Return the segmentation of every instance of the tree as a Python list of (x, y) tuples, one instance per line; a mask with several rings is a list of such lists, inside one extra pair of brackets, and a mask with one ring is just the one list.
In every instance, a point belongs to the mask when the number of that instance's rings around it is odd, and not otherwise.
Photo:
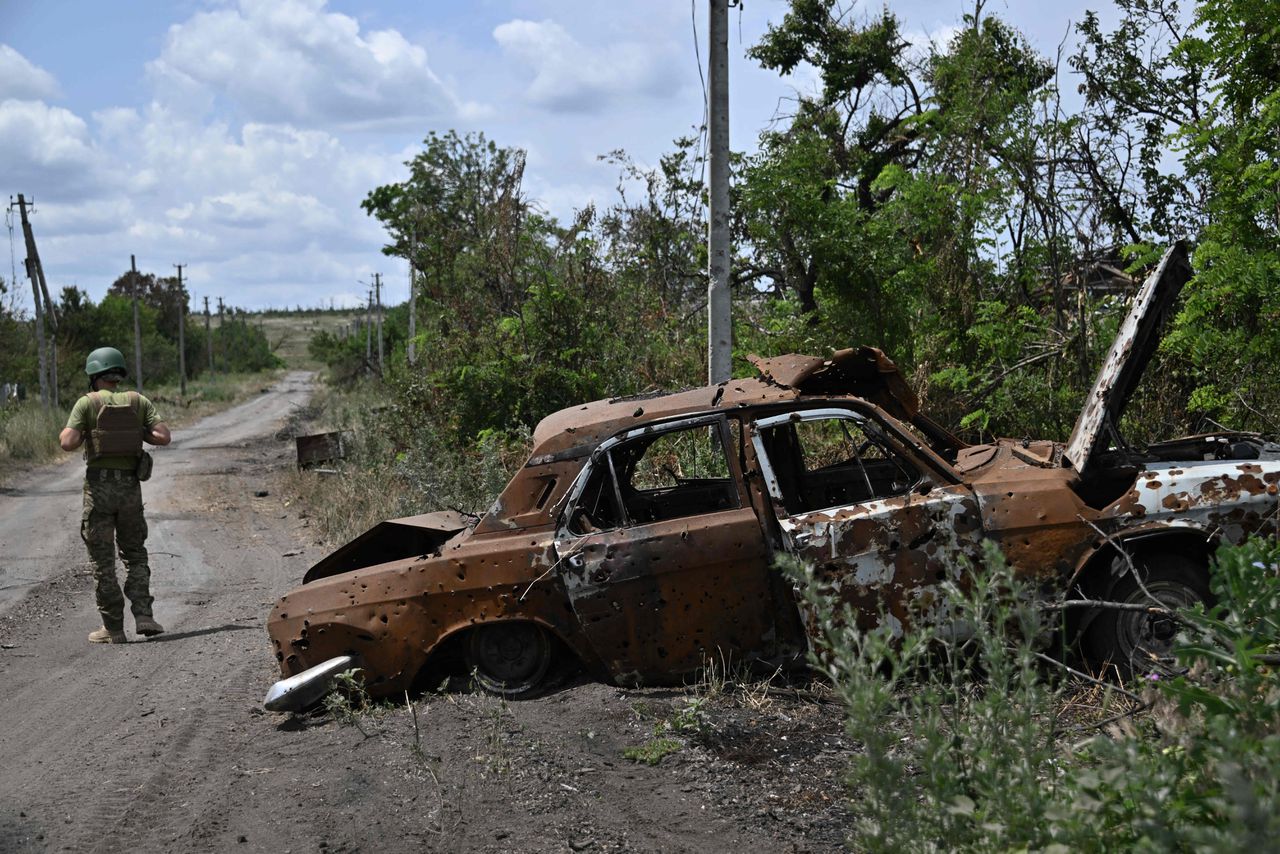
[[(138, 273), (137, 278), (137, 289), (140, 302), (156, 310), (158, 327), (166, 337), (176, 341), (178, 337), (178, 325), (184, 309), (191, 300), (184, 283), (180, 289), (176, 277), (159, 277), (152, 273)], [(128, 299), (133, 298), (133, 271), (127, 271), (117, 278), (108, 289), (108, 293)]]
[(1080, 29), (1086, 42), (1071, 62), (1086, 80), (1087, 115), (1102, 139), (1134, 140), (1140, 167), (1130, 186), (1117, 185), (1116, 192), (1134, 197), (1134, 217), (1142, 229), (1142, 244), (1160, 243), (1189, 232), (1197, 242), (1193, 262), (1197, 274), (1184, 290), (1184, 305), (1162, 350), (1170, 370), (1185, 378), (1191, 411), (1252, 428), (1280, 430), (1280, 342), (1274, 321), (1280, 316), (1280, 250), (1280, 95), (1276, 82), (1280, 77), (1280, 6), (1258, 0), (1202, 2), (1187, 16), (1173, 0), (1117, 0), (1124, 16), (1114, 33), (1103, 33), (1095, 16), (1087, 16)]

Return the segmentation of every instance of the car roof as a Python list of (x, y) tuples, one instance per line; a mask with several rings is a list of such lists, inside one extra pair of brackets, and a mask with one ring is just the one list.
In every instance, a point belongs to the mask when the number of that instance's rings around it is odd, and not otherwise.
[(790, 354), (770, 358), (748, 357), (757, 370), (757, 377), (733, 379), (716, 385), (670, 393), (658, 392), (600, 400), (561, 410), (544, 418), (534, 431), (534, 459), (568, 455), (576, 448), (585, 453), (613, 434), (647, 423), (710, 410), (729, 410), (806, 400), (820, 400), (830, 398), (859, 399), (920, 428), (935, 442), (959, 448), (964, 444), (920, 412), (917, 399), (893, 362), (876, 348), (865, 346), (837, 351), (826, 357)]
[(719, 409), (728, 410), (797, 400), (803, 396), (800, 390), (767, 382), (755, 377), (731, 380), (721, 384), (675, 392), (660, 392), (600, 400), (560, 410), (544, 418), (534, 430), (534, 455), (554, 454), (579, 445), (594, 446), (605, 439), (623, 430), (643, 424), (693, 413)]

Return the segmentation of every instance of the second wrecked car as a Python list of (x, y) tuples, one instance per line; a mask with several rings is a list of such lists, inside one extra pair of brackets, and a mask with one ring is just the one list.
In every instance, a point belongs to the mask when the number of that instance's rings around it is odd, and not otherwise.
[[(895, 365), (874, 347), (843, 350), (828, 358), (793, 355), (754, 360), (757, 376), (684, 392), (598, 401), (552, 414), (537, 425), (531, 457), (478, 523), (447, 512), (385, 522), (315, 565), (275, 606), (267, 625), (283, 677), (267, 697), (268, 709), (298, 709), (320, 697), (332, 672), (359, 666), (371, 695), (400, 693), (442, 660), (461, 658), (489, 690), (516, 696), (537, 690), (557, 653), (572, 656), (598, 677), (626, 684), (677, 682), (713, 657), (779, 663), (804, 657), (809, 637), (793, 586), (774, 566), (780, 553), (806, 560), (853, 606), (864, 628), (884, 620), (903, 632), (938, 604), (938, 583), (956, 570), (955, 551), (976, 556), (984, 539), (996, 541), (1015, 570), (1059, 591), (1078, 588), (1090, 597), (1177, 607), (1208, 597), (1208, 561), (1214, 547), (1276, 526), (1280, 448), (1253, 434), (1222, 432), (1129, 449), (1119, 435), (1120, 415), (1158, 341), (1158, 330), (1191, 272), (1182, 244), (1172, 247), (1138, 293), (1068, 442), (1010, 440), (968, 446), (923, 413)], [(1168, 650), (1173, 625), (1156, 613), (1111, 610), (1088, 613), (1076, 626), (1086, 653), (1127, 670), (1141, 658)]]

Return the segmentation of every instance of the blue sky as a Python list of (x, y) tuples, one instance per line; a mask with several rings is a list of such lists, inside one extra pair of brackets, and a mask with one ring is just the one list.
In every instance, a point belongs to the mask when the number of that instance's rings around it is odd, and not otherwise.
[[(34, 227), (51, 288), (77, 285), (97, 300), (136, 254), (141, 270), (171, 275), (173, 263), (186, 263), (191, 292), (248, 308), (358, 302), (373, 271), (384, 274), (390, 303), (407, 297), (406, 266), (379, 253), (385, 237), (358, 205), (370, 188), (403, 178), (403, 165), (431, 130), (481, 131), (499, 144), (527, 148), (526, 191), (561, 218), (587, 203), (614, 200), (618, 171), (596, 157), (619, 147), (649, 165), (701, 121), (703, 95), (694, 53), (694, 22), (705, 63), (705, 0), (638, 0), (629, 4), (582, 0), (479, 0), (472, 2), (361, 0), (40, 0), (0, 0), (0, 192), (35, 197)], [(787, 98), (814, 85), (804, 69), (786, 80), (756, 67), (742, 55), (788, 7), (778, 0), (751, 0), (730, 15), (732, 146), (746, 151)], [(1050, 56), (1089, 6), (1114, 19), (1110, 2), (1008, 0), (986, 4)], [(971, 3), (916, 0), (891, 4), (913, 41), (945, 40)], [(29, 284), (20, 280), (7, 299), (30, 305)], [(13, 250), (21, 276), (21, 233)]]

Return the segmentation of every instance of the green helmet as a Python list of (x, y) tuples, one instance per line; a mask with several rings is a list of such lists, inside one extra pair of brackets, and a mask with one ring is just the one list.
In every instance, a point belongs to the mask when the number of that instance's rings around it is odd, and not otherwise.
[(123, 354), (117, 349), (110, 347), (101, 347), (91, 352), (87, 358), (85, 368), (85, 373), (92, 377), (110, 370), (117, 370), (127, 373), (126, 363)]

